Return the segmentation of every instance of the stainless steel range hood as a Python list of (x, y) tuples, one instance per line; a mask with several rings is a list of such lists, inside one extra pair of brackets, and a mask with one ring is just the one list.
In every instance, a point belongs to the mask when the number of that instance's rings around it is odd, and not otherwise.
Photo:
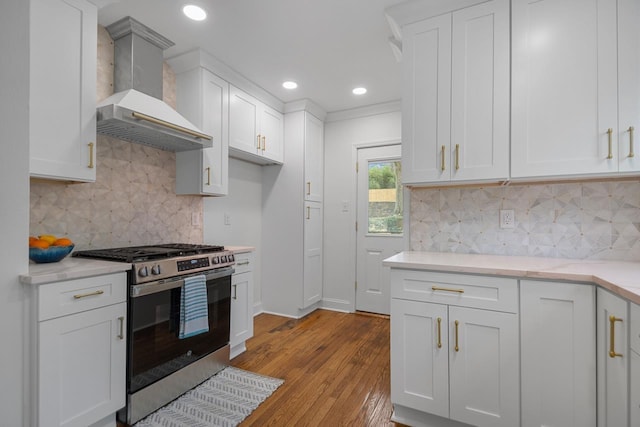
[(172, 42), (130, 17), (126, 17), (106, 27), (114, 42), (115, 46), (114, 77), (114, 94), (97, 105), (97, 129), (99, 133), (169, 151), (186, 151), (212, 147), (212, 137), (205, 134), (171, 107), (162, 101), (163, 67), (163, 50), (173, 45)]

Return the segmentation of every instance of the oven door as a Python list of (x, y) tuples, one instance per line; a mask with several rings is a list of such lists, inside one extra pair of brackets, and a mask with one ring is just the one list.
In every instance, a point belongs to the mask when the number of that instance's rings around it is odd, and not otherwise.
[(178, 338), (180, 321), (180, 299), (185, 277), (132, 286), (130, 291), (127, 381), (128, 394), (132, 394), (177, 371), (228, 344), (230, 331), (231, 276), (234, 270), (231, 266), (205, 272), (207, 290), (209, 331), (184, 339)]

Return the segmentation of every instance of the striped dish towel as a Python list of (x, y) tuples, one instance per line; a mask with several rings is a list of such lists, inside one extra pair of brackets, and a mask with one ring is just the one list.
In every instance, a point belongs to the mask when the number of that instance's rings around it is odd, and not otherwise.
[(178, 338), (182, 339), (197, 335), (209, 331), (206, 279), (204, 275), (199, 275), (186, 278), (182, 288), (180, 304), (180, 325)]

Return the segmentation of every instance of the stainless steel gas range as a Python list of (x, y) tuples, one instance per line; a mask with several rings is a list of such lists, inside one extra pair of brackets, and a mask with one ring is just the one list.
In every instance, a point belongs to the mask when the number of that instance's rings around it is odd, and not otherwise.
[[(72, 256), (131, 263), (133, 268), (128, 272), (127, 373), (127, 400), (125, 408), (118, 412), (118, 420), (131, 425), (202, 382), (229, 364), (230, 305), (231, 299), (231, 277), (235, 260), (233, 253), (220, 246), (181, 244), (161, 244), (155, 245), (80, 251), (75, 252)], [(183, 289), (185, 282), (196, 279), (206, 282), (208, 330), (186, 338), (180, 334), (181, 321), (184, 322), (184, 308)]]

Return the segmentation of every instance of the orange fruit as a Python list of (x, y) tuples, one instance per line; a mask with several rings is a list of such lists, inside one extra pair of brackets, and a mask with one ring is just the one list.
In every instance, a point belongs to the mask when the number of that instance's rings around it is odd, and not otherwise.
[(38, 239), (30, 243), (30, 247), (45, 249), (49, 248), (50, 245), (46, 240)]
[(33, 241), (38, 240), (38, 238), (33, 236), (29, 236), (29, 243), (30, 245)]
[(48, 242), (50, 245), (57, 240), (57, 237), (53, 235), (41, 235), (39, 236), (38, 236), (40, 240), (44, 240)]
[(70, 239), (66, 238), (59, 238), (52, 243), (52, 246), (69, 246), (73, 244), (73, 243)]

